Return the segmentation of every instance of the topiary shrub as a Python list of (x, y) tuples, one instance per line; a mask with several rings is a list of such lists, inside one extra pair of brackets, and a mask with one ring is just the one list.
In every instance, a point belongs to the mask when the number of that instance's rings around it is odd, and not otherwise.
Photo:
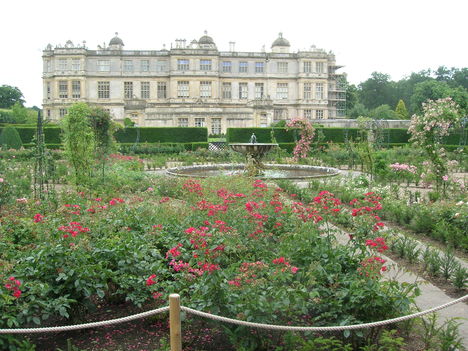
[(3, 148), (10, 149), (20, 149), (22, 146), (22, 142), (19, 134), (15, 127), (7, 126), (2, 131), (0, 135), (0, 144)]

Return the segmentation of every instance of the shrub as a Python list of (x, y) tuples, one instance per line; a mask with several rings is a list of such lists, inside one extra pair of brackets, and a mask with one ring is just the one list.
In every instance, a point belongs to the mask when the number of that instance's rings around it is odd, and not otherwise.
[(22, 142), (17, 130), (13, 127), (9, 126), (2, 130), (2, 132), (0, 135), (0, 145), (5, 148), (10, 149), (20, 149), (22, 146)]

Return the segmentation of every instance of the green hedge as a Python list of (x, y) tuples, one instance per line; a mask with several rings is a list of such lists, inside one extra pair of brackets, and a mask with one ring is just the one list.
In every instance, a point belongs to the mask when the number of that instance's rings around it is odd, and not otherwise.
[(207, 142), (208, 138), (208, 132), (207, 128), (195, 127), (142, 127), (138, 128), (131, 127), (118, 130), (115, 134), (116, 141), (120, 143), (132, 143), (136, 142), (138, 130), (140, 134), (139, 138), (139, 142), (144, 143), (182, 143)]
[[(299, 137), (297, 129), (286, 131), (286, 128), (227, 128), (227, 142), (232, 143), (236, 142), (241, 143), (248, 143), (253, 132), (257, 138), (257, 142), (262, 143), (266, 143), (271, 142), (271, 131), (273, 130), (275, 136), (278, 143), (294, 143)], [(343, 143), (349, 140), (356, 140), (359, 135), (359, 128), (316, 128), (323, 134), (324, 138), (323, 143), (333, 142), (334, 143)], [(384, 135), (384, 143), (391, 145), (396, 144), (408, 144), (411, 135), (407, 133), (407, 129), (401, 128), (389, 128), (383, 130)], [(463, 130), (458, 130), (443, 139), (445, 145), (459, 145), (463, 135)], [(468, 135), (468, 130), (466, 130), (464, 135)]]
[(288, 131), (284, 128), (228, 128), (227, 130), (226, 139), (228, 143), (248, 143), (253, 133), (255, 134), (258, 143), (271, 143), (271, 132), (273, 131), (275, 138), (278, 143), (293, 143), (299, 139), (298, 133), (298, 129), (292, 129)]

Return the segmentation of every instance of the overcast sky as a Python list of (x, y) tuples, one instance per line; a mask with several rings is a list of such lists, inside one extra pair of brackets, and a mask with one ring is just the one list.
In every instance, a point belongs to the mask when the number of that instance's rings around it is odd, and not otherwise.
[(349, 82), (356, 84), (367, 79), (373, 71), (387, 73), (395, 81), (413, 72), (442, 65), (459, 68), (468, 66), (468, 1), (464, 0), (320, 0), (268, 0), (216, 0), (195, 1), (191, 0), (74, 0), (1, 0), (0, 5), (1, 15), (0, 26), (0, 85), (6, 84), (18, 87), (24, 94), (27, 106), (42, 105), (42, 51), (49, 42), (53, 45), (63, 44), (70, 39), (76, 44), (86, 40), (88, 49), (96, 49), (97, 45), (107, 42), (118, 32), (125, 44), (125, 49), (162, 49), (163, 44), (169, 46), (176, 39), (199, 39), (205, 30), (212, 36), (219, 50), (225, 51), (229, 50), (229, 41), (236, 41), (236, 51), (260, 51), (264, 44), (268, 51), (280, 31), (291, 44), (291, 51), (308, 48), (312, 45), (335, 52), (337, 63), (345, 66), (341, 71), (347, 73)]

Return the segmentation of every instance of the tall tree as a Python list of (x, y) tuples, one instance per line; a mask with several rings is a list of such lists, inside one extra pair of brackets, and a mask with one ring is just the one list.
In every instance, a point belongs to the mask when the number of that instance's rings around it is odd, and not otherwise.
[(24, 103), (23, 94), (17, 87), (13, 87), (8, 85), (2, 85), (0, 88), (0, 108), (11, 108), (16, 103), (20, 103), (22, 106)]
[(418, 113), (422, 112), (422, 103), (423, 103), (430, 99), (434, 101), (443, 98), (450, 97), (459, 105), (462, 112), (465, 115), (468, 111), (468, 91), (461, 87), (451, 88), (446, 82), (442, 82), (432, 79), (415, 85), (414, 92), (411, 98), (411, 104), (412, 110)]
[(393, 106), (395, 105), (397, 101), (395, 85), (391, 80), (390, 82), (390, 76), (386, 74), (377, 72), (373, 72), (370, 78), (364, 82), (359, 84), (359, 100), (366, 108), (371, 109), (375, 108), (381, 105), (387, 104)]
[(395, 111), (396, 113), (396, 117), (399, 119), (407, 119), (409, 118), (409, 114), (406, 108), (406, 106), (403, 100), (401, 99), (400, 99), (396, 107)]

